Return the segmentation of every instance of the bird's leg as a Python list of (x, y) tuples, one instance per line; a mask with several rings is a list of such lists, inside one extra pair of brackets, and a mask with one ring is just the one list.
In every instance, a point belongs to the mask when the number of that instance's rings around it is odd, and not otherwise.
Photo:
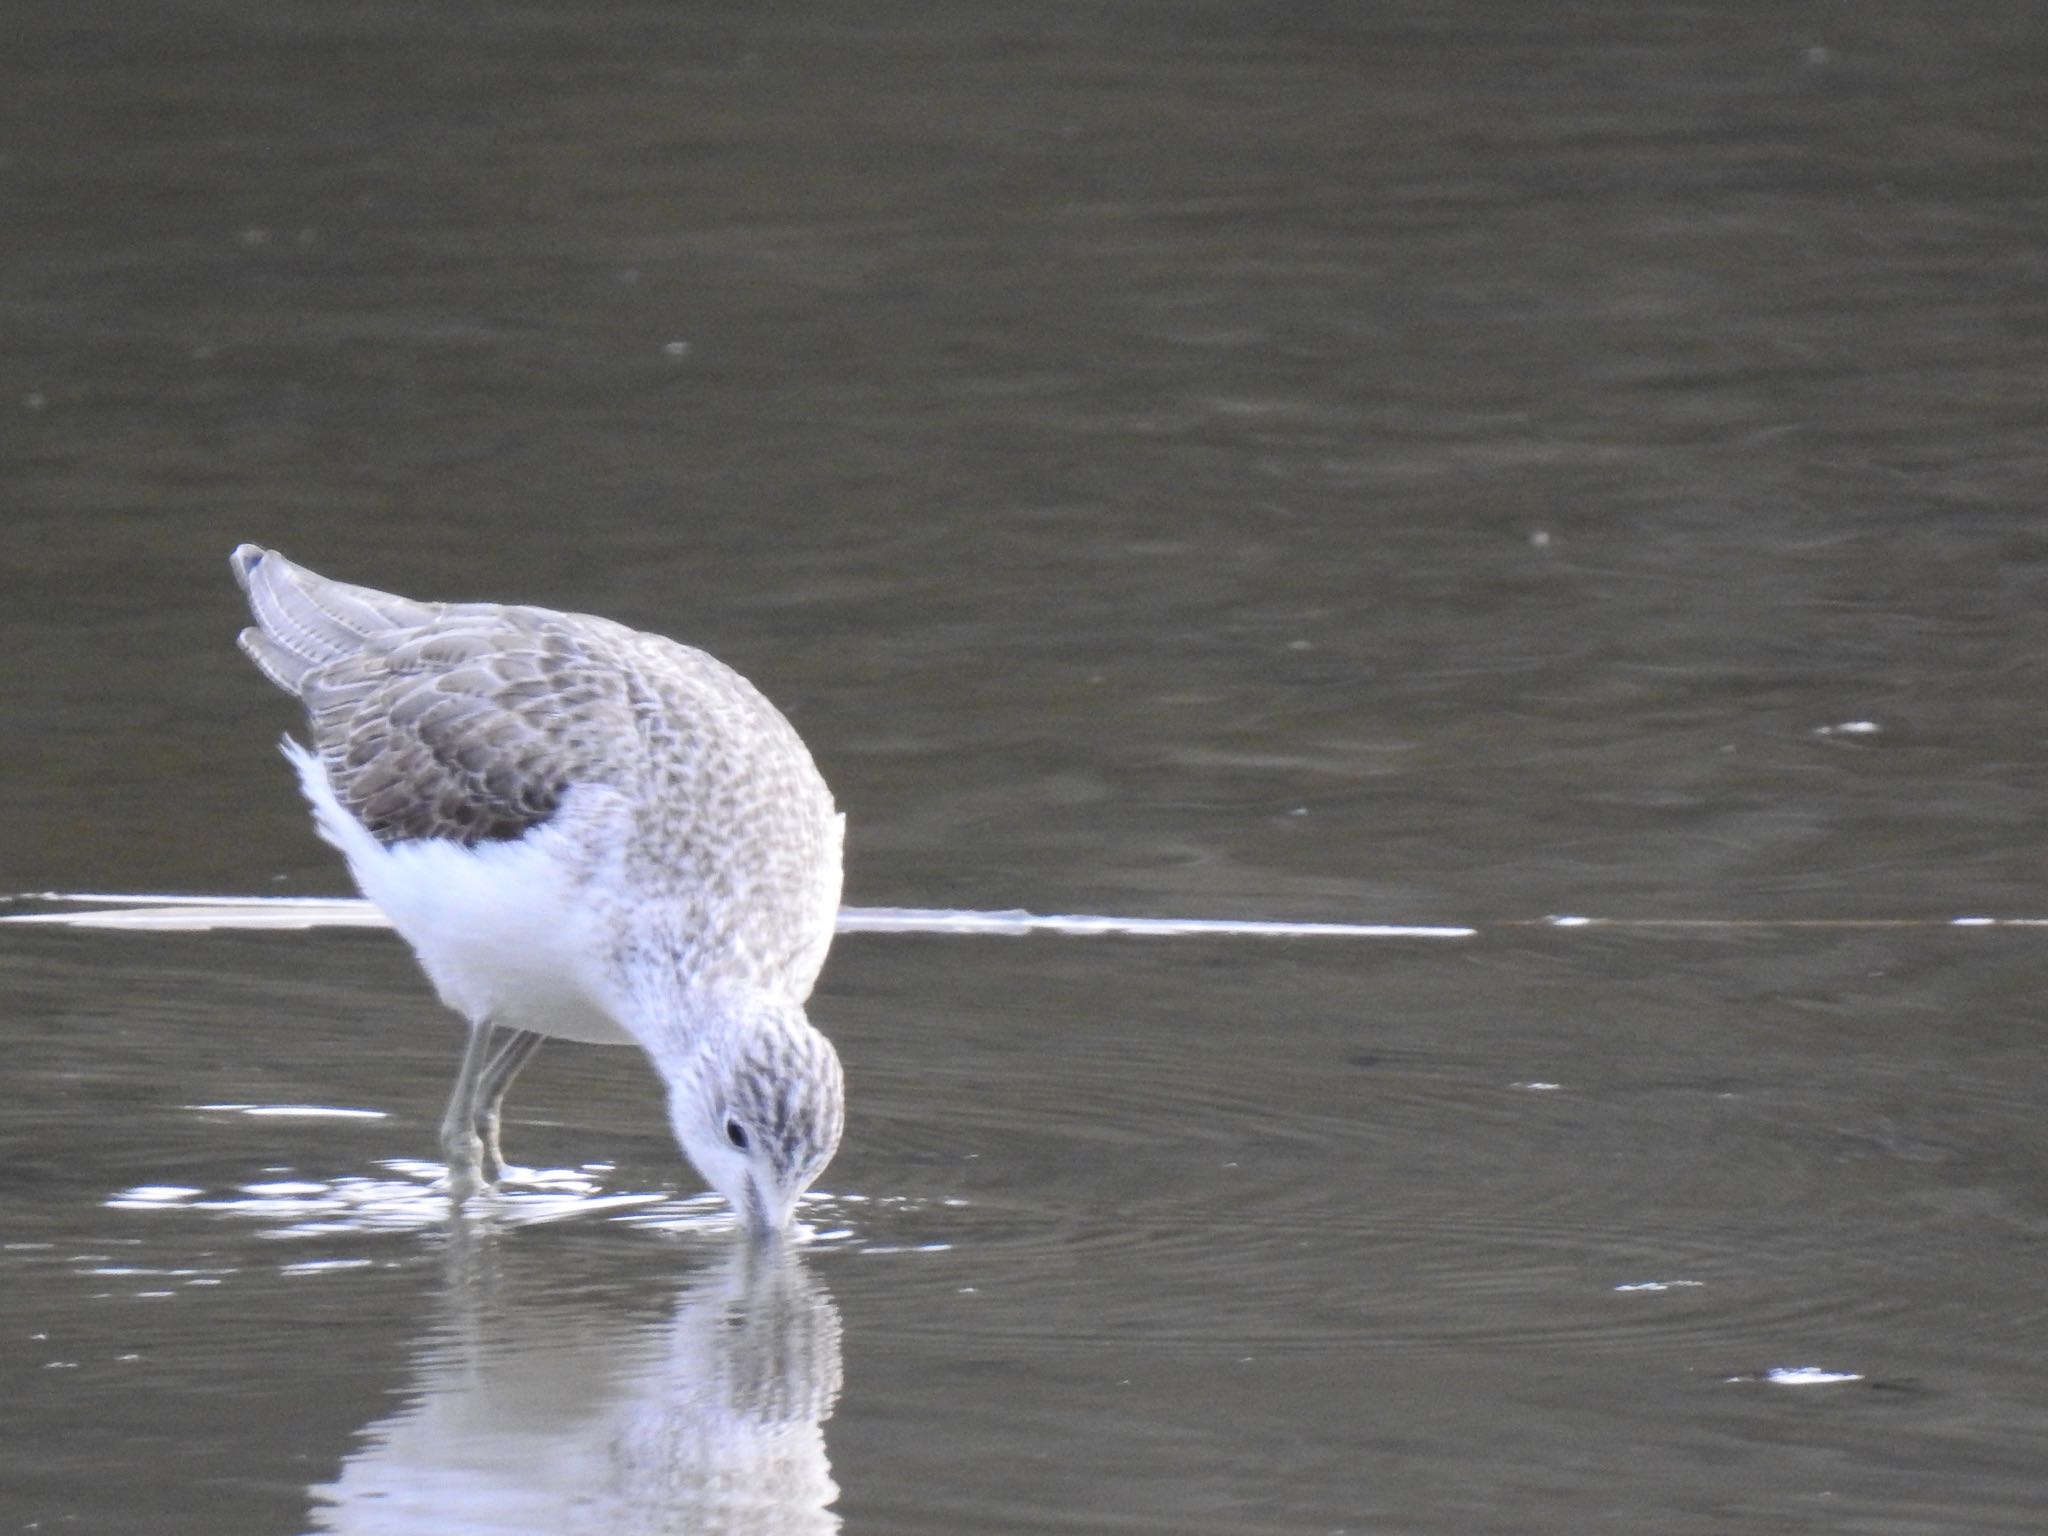
[(500, 1147), (500, 1123), (502, 1103), (513, 1081), (538, 1050), (545, 1036), (535, 1031), (514, 1029), (496, 1046), (482, 1074), (475, 1097), (473, 1129), (481, 1150), (481, 1173), (486, 1184), (495, 1185), (504, 1172), (504, 1161)]
[(458, 1203), (482, 1191), (486, 1184), (482, 1176), (483, 1150), (477, 1133), (478, 1095), (490, 1061), (493, 1027), (487, 1019), (471, 1020), (470, 1031), (440, 1129), (440, 1140), (447, 1166), (449, 1195)]

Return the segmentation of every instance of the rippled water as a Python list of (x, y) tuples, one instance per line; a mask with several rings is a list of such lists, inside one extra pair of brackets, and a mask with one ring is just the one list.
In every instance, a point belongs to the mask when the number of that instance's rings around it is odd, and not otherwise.
[[(736, 1346), (716, 1319), (751, 1302), (724, 1214), (690, 1188), (666, 1141), (652, 1083), (627, 1054), (562, 1048), (515, 1098), (514, 1154), (617, 1158), (518, 1173), (500, 1204), (451, 1225), (423, 1162), (454, 1042), (395, 956), (344, 935), (16, 941), (18, 1182), (5, 1262), (36, 1403), (40, 1470), (12, 1486), (108, 1525), (145, 1502), (167, 1522), (335, 1530), (553, 1529), (822, 1528), (818, 1490), (836, 1482), (845, 1517), (925, 1529), (969, 1516), (1029, 1528), (1121, 1517), (1210, 1529), (1384, 1523), (1511, 1530), (1513, 1509), (1599, 1509), (1688, 1528), (1753, 1516), (1781, 1528), (1918, 1506), (1997, 1529), (2029, 1506), (2039, 1248), (2037, 1051), (2023, 997), (1931, 1024), (1914, 999), (1995, 990), (2029, 955), (1990, 935), (1600, 941), (1559, 931), (1465, 950), (1133, 940), (845, 939), (822, 1008), (854, 1066), (849, 1144), (802, 1218), (803, 1329), (845, 1327), (843, 1395), (815, 1392), (816, 1419), (774, 1417), (734, 1381), (790, 1368), (780, 1323)], [(279, 1082), (332, 1086), (346, 1115), (259, 1097)], [(732, 1484), (806, 1491), (731, 1513)], [(157, 1084), (208, 1082), (234, 1098), (184, 1104)], [(89, 1008), (117, 1021), (80, 1051)], [(109, 1483), (66, 1471), (101, 1461), (125, 1469)]]
[(1461, 1533), (2032, 1532), (2044, 1507), (2042, 930), (1955, 918), (2038, 919), (2048, 555), (2038, 507), (2048, 95), (2027, 7), (1580, 5), (695, 8), (647, 4), (399, 8), (19, 5), (1, 58), (0, 253), (0, 891), (341, 892), (270, 745), (289, 713), (237, 657), (225, 551), (246, 538), (378, 586), (599, 610), (712, 648), (789, 709), (851, 815), (848, 900), (867, 906), (1472, 928), (1469, 939), (846, 931), (815, 1004), (848, 1064), (850, 1129), (788, 1264), (750, 1267), (677, 1158), (648, 1072), (630, 1053), (550, 1046), (518, 1085), (505, 1138), (521, 1174), (498, 1205), (450, 1221), (429, 1158), (457, 1034), (388, 933), (2, 925), (0, 1529), (53, 1531), (1094, 1530)]

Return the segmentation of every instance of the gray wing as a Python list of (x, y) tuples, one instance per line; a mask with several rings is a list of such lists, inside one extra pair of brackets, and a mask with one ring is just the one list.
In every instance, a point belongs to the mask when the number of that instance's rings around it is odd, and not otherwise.
[(444, 615), (417, 628), (371, 638), (356, 654), (308, 671), (301, 686), (316, 751), (339, 800), (383, 843), (434, 836), (467, 845), (518, 836), (552, 816), (572, 784), (598, 775), (607, 761), (630, 760), (633, 752), (606, 744), (636, 734), (624, 674), (604, 656), (592, 654), (566, 615), (507, 607), (482, 616)]
[(424, 624), (447, 611), (450, 605), (421, 603), (391, 594), (327, 579), (273, 552), (248, 543), (234, 549), (229, 564), (257, 622), (238, 636), (240, 647), (274, 684), (290, 694), (301, 695), (304, 678), (312, 669), (354, 655), (369, 637)]
[(274, 554), (245, 544), (232, 559), (258, 624), (242, 632), (240, 645), (268, 678), (304, 701), (316, 754), (339, 801), (382, 843), (432, 837), (468, 845), (518, 836), (552, 816), (572, 783), (600, 774), (604, 762), (631, 761), (637, 735), (630, 677), (608, 623), (539, 609), (482, 604), (426, 604), (325, 579)]

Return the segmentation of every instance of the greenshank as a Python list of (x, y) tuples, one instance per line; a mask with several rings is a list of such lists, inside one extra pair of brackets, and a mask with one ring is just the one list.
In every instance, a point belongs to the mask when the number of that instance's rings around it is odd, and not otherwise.
[(409, 943), (444, 1003), (468, 1020), (469, 1035), (440, 1132), (454, 1198), (479, 1194), (500, 1177), (499, 1112), (509, 1086), (545, 1038), (641, 1047), (665, 1081), (673, 1132), (690, 1162), (753, 1231), (776, 1234), (835, 1152), (844, 1124), (840, 1059), (803, 1008), (833, 935), (842, 881), (843, 819), (798, 732), (747, 680), (706, 653), (605, 619), (526, 606), (420, 602), (322, 577), (274, 552), (244, 544), (230, 558), (256, 623), (240, 632), (240, 647), (272, 682), (305, 704), (310, 743), (283, 742), (321, 837), (343, 853), (357, 885)]

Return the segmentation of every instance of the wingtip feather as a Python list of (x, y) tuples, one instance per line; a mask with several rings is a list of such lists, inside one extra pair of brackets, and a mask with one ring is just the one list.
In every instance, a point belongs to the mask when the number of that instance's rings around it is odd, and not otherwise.
[(257, 626), (249, 626), (240, 631), (237, 638), (239, 648), (268, 680), (284, 691), (296, 696), (300, 694), (304, 677), (311, 667), (307, 661), (274, 641)]
[(249, 592), (253, 574), (257, 566), (272, 552), (252, 543), (241, 543), (233, 550), (229, 558), (230, 567), (240, 589), (245, 593)]

